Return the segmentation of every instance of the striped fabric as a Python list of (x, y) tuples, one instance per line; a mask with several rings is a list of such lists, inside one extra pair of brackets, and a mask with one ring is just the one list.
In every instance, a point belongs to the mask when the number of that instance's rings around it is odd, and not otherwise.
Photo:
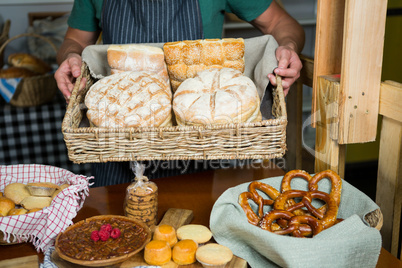
[(11, 78), (7, 79), (0, 79), (0, 94), (4, 99), (7, 103), (9, 103), (13, 96), (18, 85), (18, 84), (22, 78)]
[(203, 37), (202, 30), (202, 25), (199, 5), (197, 0), (137, 0), (133, 1), (105, 1), (103, 9), (102, 23), (103, 31), (103, 44), (148, 43), (154, 43), (175, 41), (200, 39)]

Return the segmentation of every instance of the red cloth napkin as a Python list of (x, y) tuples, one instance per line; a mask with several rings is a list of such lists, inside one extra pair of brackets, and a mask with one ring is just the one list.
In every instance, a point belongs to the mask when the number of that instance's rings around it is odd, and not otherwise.
[(32, 242), (39, 253), (41, 249), (44, 253), (50, 247), (54, 245), (55, 239), (58, 234), (66, 229), (69, 225), (73, 224), (72, 220), (83, 206), (85, 199), (89, 193), (89, 180), (93, 178), (80, 175), (76, 175), (69, 171), (64, 169), (52, 166), (31, 164), (0, 166), (0, 191), (4, 192), (5, 186), (13, 182), (17, 182), (26, 184), (32, 182), (51, 182), (60, 185), (66, 183), (71, 185), (58, 194), (52, 201), (51, 205), (40, 211), (23, 215), (0, 217), (0, 230), (4, 233), (4, 237), (7, 242)]

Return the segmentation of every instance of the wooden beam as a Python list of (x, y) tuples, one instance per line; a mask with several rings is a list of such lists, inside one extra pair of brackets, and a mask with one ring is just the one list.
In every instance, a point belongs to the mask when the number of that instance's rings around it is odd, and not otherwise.
[(286, 105), (288, 120), (286, 135), (288, 150), (285, 156), (286, 162), (286, 170), (302, 169), (302, 143), (301, 139), (302, 135), (302, 95), (303, 85), (299, 80), (296, 83), (292, 85), (288, 95)]
[(380, 114), (388, 117), (400, 122), (402, 122), (402, 102), (401, 104), (402, 96), (402, 84), (392, 81), (386, 81), (381, 84), (380, 97), (379, 112)]
[(328, 169), (330, 169), (336, 172), (343, 178), (345, 173), (345, 145), (340, 145), (338, 142), (339, 127), (338, 129), (339, 119), (338, 113), (340, 85), (339, 76), (334, 75), (332, 76), (322, 76), (317, 79), (317, 111), (315, 115), (316, 120), (316, 134), (315, 157), (315, 172), (319, 172)]
[(298, 80), (300, 83), (305, 85), (309, 87), (313, 87), (314, 67), (314, 61), (312, 58), (302, 55), (300, 55), (300, 59), (302, 63), (303, 66), (300, 72), (300, 76)]
[(379, 206), (383, 215), (383, 226), (381, 230), (383, 241), (383, 247), (389, 251), (396, 257), (399, 244), (399, 234), (401, 211), (402, 179), (402, 123), (384, 116), (382, 122), (379, 156), (378, 172), (376, 196), (376, 202)]
[(317, 105), (317, 83), (318, 77), (324, 75), (337, 74), (341, 73), (341, 67), (343, 35), (345, 0), (330, 1), (324, 0), (319, 0), (317, 3), (317, 14), (316, 33), (314, 63), (313, 95), (312, 108), (312, 126), (315, 127), (316, 119), (313, 117), (316, 115)]
[(374, 141), (376, 137), (379, 105), (379, 99), (383, 53), (386, 15), (387, 5), (387, 0), (370, 1), (364, 0), (347, 0), (345, 8), (345, 18), (343, 42), (340, 95), (339, 126), (339, 144), (360, 143)]

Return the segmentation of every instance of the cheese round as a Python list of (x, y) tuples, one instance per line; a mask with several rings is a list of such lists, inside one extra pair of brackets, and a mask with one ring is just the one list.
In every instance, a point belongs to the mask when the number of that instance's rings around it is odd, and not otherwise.
[(260, 104), (260, 99), (255, 85), (251, 79), (246, 76), (240, 71), (230, 68), (224, 68), (220, 69), (214, 68), (198, 72), (194, 78), (188, 78), (182, 83), (174, 94), (173, 103), (173, 108), (178, 125), (192, 125), (223, 124), (261, 121)]
[(126, 72), (114, 74), (103, 78), (96, 82), (88, 91), (85, 98), (85, 104), (88, 109), (87, 116), (90, 122), (95, 126), (112, 128), (150, 126), (155, 127), (172, 125), (171, 119), (172, 115), (171, 110), (171, 102), (172, 94), (169, 85), (159, 75), (144, 71), (140, 72)]

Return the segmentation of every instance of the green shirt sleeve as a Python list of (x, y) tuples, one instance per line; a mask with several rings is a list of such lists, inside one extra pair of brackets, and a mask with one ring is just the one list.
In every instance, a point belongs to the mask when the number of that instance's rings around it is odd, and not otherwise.
[(269, 6), (273, 0), (199, 0), (200, 9), (201, 13), (204, 36), (204, 38), (208, 39), (213, 38), (221, 38), (223, 29), (224, 17), (225, 12), (234, 13), (240, 18), (248, 22), (253, 20), (263, 13)]
[(75, 0), (73, 6), (70, 16), (68, 20), (68, 25), (73, 28), (85, 31), (99, 31), (101, 28), (100, 20), (102, 11), (103, 0)]
[(255, 19), (265, 11), (270, 5), (272, 1), (273, 0), (248, 0), (250, 1), (244, 0), (227, 0), (227, 6), (226, 11), (230, 13), (234, 13), (235, 14), (241, 19), (249, 22)]

